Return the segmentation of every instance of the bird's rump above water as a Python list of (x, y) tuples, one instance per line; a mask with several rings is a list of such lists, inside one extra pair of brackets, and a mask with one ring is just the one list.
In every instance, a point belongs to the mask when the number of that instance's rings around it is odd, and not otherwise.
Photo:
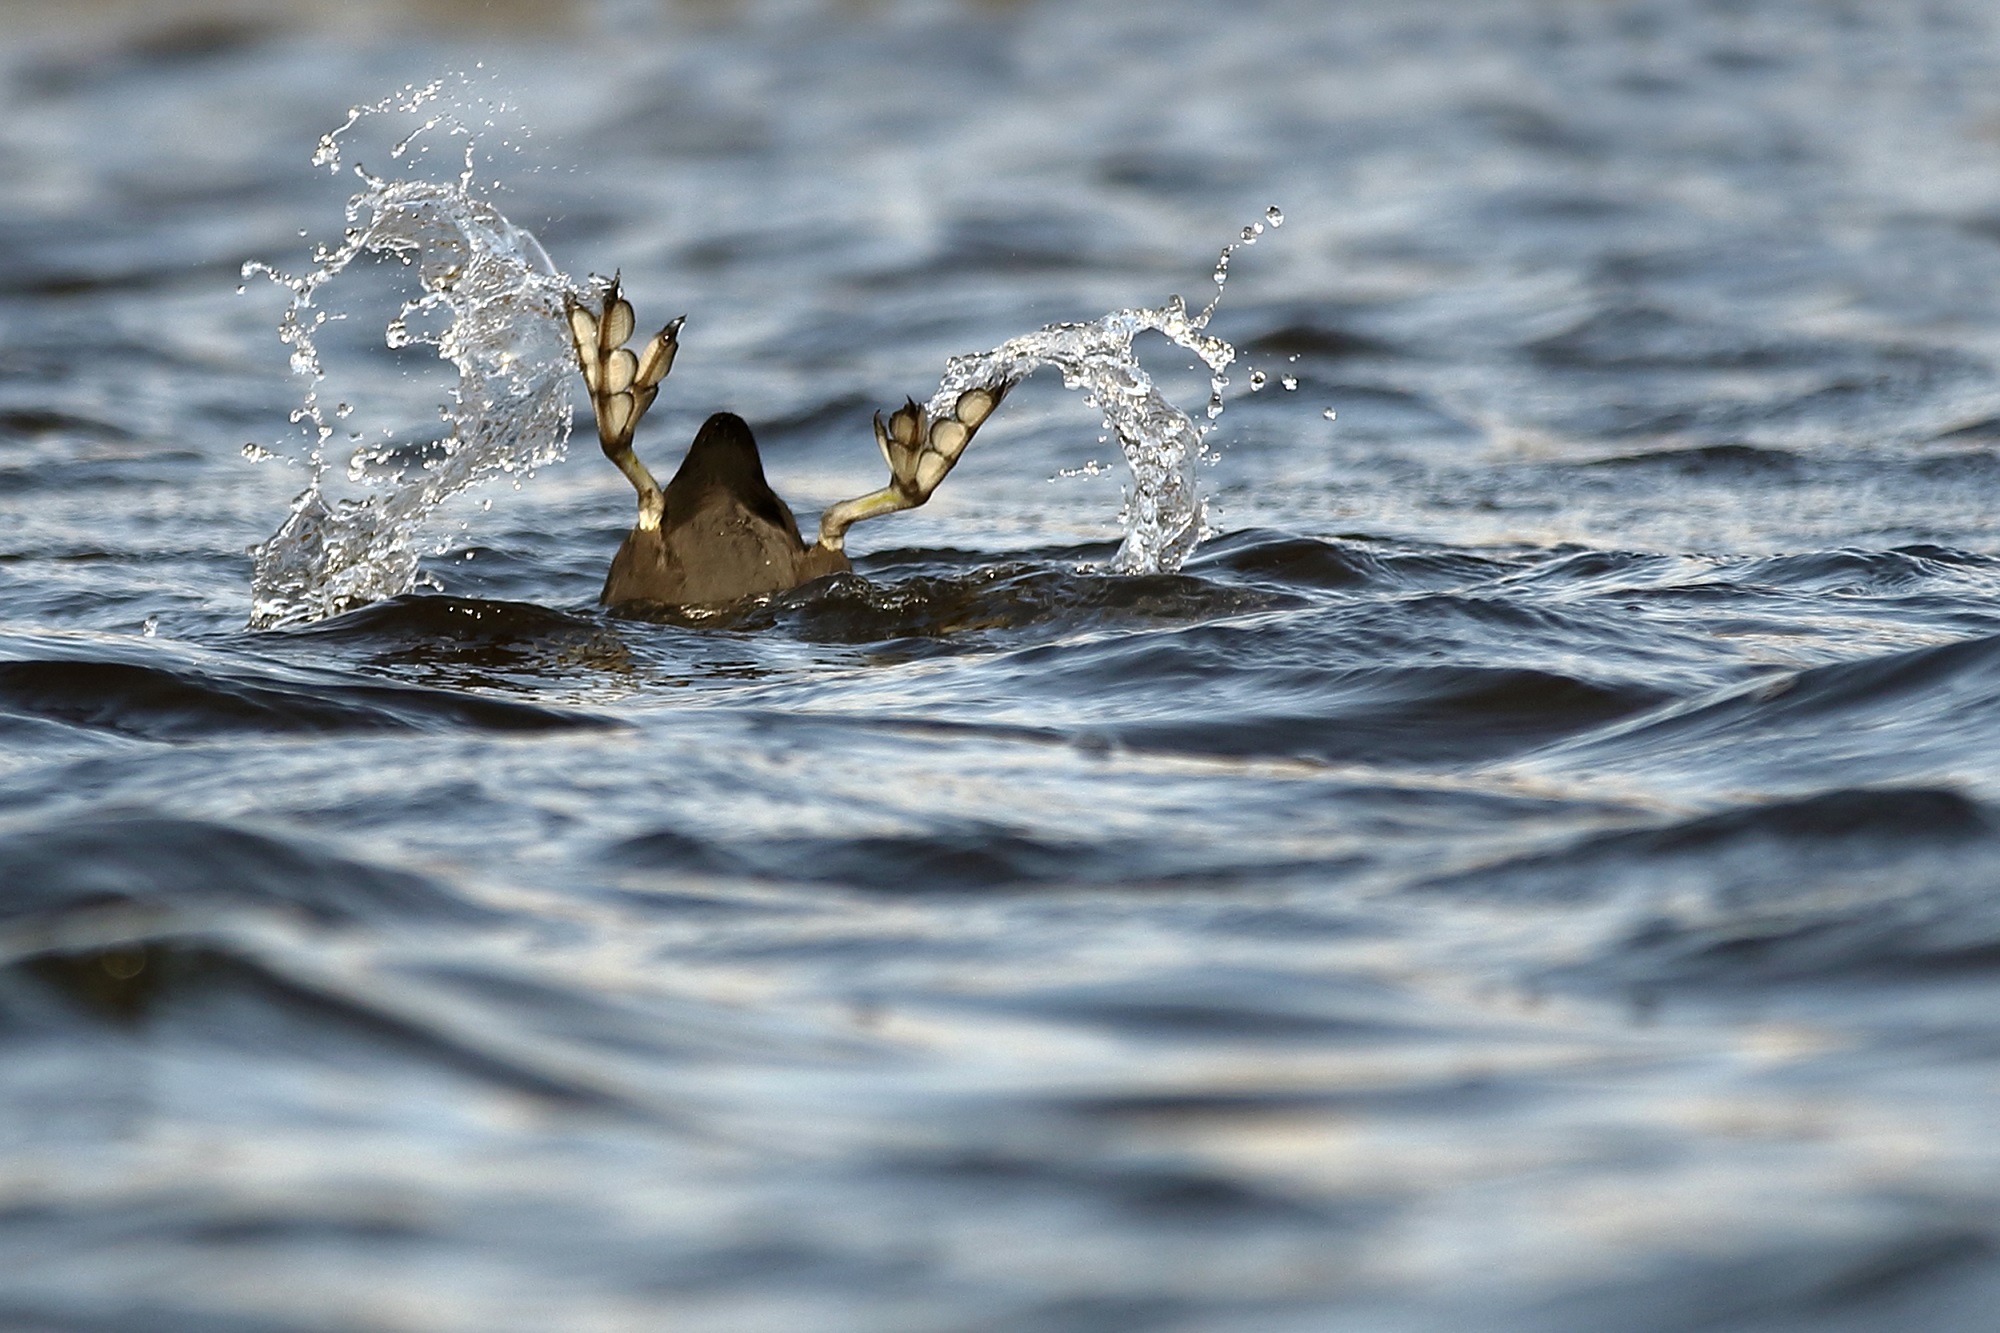
[(845, 532), (857, 521), (920, 506), (928, 500), (1013, 383), (1002, 378), (960, 392), (947, 412), (936, 414), (913, 401), (873, 422), (877, 444), (891, 472), (888, 486), (825, 509), (816, 540), (807, 544), (788, 505), (770, 488), (750, 425), (734, 413), (718, 412), (705, 421), (671, 481), (662, 489), (635, 453), (634, 434), (676, 358), (683, 319), (677, 317), (635, 351), (626, 345), (637, 327), (634, 310), (613, 278), (594, 310), (572, 297), (565, 312), (574, 351), (590, 397), (602, 450), (636, 488), (638, 518), (613, 559), (600, 599), (606, 605), (653, 603), (679, 606), (717, 604), (786, 589), (852, 567), (844, 551)]

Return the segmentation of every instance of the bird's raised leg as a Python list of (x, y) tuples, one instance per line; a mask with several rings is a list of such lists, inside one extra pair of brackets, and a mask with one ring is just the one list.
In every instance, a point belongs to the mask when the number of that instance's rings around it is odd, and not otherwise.
[(591, 399), (603, 453), (629, 478), (638, 493), (639, 529), (658, 529), (663, 516), (664, 500), (661, 488), (636, 455), (631, 442), (638, 423), (658, 395), (659, 385), (670, 369), (678, 349), (677, 335), (686, 317), (676, 318), (654, 335), (637, 354), (625, 346), (635, 328), (634, 308), (622, 297), (616, 277), (605, 291), (599, 310), (593, 311), (572, 296), (566, 304), (566, 317), (574, 349)]
[(843, 550), (845, 532), (854, 522), (923, 505), (956, 463), (979, 426), (993, 413), (1012, 384), (1003, 381), (967, 389), (958, 396), (949, 414), (933, 419), (924, 407), (911, 400), (884, 420), (879, 412), (874, 419), (875, 437), (891, 474), (889, 485), (875, 492), (831, 506), (821, 516), (818, 546), (835, 553)]

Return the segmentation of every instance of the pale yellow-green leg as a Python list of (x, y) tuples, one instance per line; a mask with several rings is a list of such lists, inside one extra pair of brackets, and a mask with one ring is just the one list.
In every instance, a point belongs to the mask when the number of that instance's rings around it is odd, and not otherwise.
[(835, 553), (843, 550), (845, 533), (854, 522), (924, 505), (956, 463), (980, 425), (991, 416), (1012, 384), (1003, 382), (968, 389), (959, 396), (948, 415), (935, 419), (911, 399), (885, 421), (878, 412), (874, 420), (875, 439), (890, 470), (890, 485), (871, 493), (830, 506), (821, 516), (818, 545)]

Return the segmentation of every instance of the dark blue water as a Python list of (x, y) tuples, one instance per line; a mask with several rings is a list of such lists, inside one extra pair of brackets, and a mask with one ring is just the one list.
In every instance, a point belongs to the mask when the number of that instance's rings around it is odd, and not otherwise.
[[(1980, 3), (1135, 3), (629, 4), (285, 10), (201, 23), (117, 6), (14, 4), (0, 20), (0, 1328), (129, 1333), (354, 1330), (1355, 1333), (1990, 1330), (2000, 1321), (2000, 372), (2000, 17)], [(594, 605), (632, 493), (593, 450), (455, 505), (419, 592), (295, 629), (249, 631), (249, 557), (304, 483), (275, 287), (236, 292), (245, 259), (303, 269), (354, 186), (305, 161), (349, 107), (450, 72), (477, 123), (481, 185), (572, 274), (621, 268), (644, 323), (688, 312), (684, 352), (640, 442), (659, 470), (713, 409), (750, 418), (778, 489), (803, 513), (880, 484), (867, 414), (928, 391), (948, 355), (1119, 306), (1205, 296), (1216, 250), (1275, 202), (1287, 221), (1236, 257), (1215, 326), (1242, 353), (1204, 477), (1219, 532), (1175, 575), (1111, 575), (1122, 467), (1087, 406), (1039, 377), (1018, 389), (929, 507), (856, 529), (856, 574), (702, 618), (620, 620)], [(445, 368), (381, 345), (399, 274), (358, 272), (321, 349), (363, 439), (435, 430)], [(457, 171), (458, 140), (392, 161), (368, 121), (351, 150), (370, 169)], [(1161, 345), (1145, 352), (1195, 407), (1207, 383)]]

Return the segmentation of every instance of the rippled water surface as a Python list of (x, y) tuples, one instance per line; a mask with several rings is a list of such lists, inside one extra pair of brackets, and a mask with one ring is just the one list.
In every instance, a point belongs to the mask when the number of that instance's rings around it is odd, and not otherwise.
[[(2000, 17), (1983, 3), (1674, 2), (574, 4), (175, 7), (19, 2), (0, 14), (0, 1327), (130, 1333), (350, 1330), (1355, 1333), (1987, 1330), (2000, 1292)], [(1275, 203), (1286, 222), (1236, 253), (1212, 329), (1239, 351), (1200, 479), (1215, 532), (1175, 574), (1114, 574), (1124, 467), (1091, 409), (1051, 377), (1019, 387), (930, 505), (855, 530), (856, 573), (710, 615), (623, 620), (594, 604), (633, 497), (582, 434), (568, 459), (464, 493), (426, 531), (423, 587), (316, 623), (252, 631), (250, 558), (308, 480), (278, 286), (238, 277), (247, 259), (303, 271), (357, 184), (307, 161), (347, 110), (438, 79), (469, 137), (366, 116), (342, 142), (347, 164), (452, 180), (470, 142), (478, 189), (574, 275), (620, 269), (645, 324), (687, 312), (683, 352), (640, 441), (658, 471), (713, 409), (753, 422), (774, 484), (803, 515), (881, 484), (868, 414), (930, 391), (946, 361), (1048, 323), (1209, 294), (1216, 252)], [(357, 264), (319, 341), (335, 480), (356, 447), (423, 449), (454, 382), (427, 348), (383, 345), (405, 275)], [(1176, 403), (1201, 405), (1209, 370), (1157, 339), (1140, 348)]]

